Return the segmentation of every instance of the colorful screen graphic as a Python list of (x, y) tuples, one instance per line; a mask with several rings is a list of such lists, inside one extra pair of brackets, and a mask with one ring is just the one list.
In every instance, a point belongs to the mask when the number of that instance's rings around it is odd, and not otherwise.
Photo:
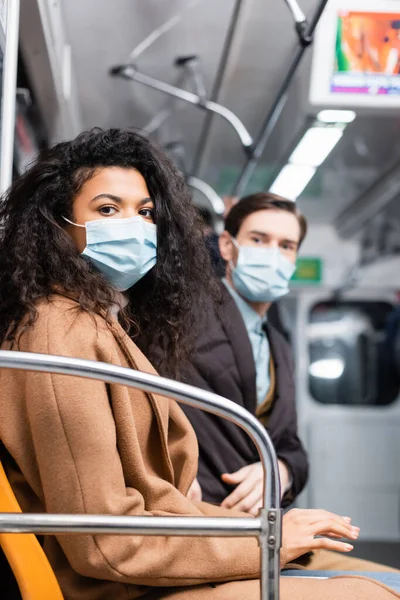
[(348, 12), (340, 11), (337, 18), (337, 24), (335, 62), (330, 88), (332, 93), (356, 93), (369, 96), (380, 95), (393, 95), (400, 96), (400, 14), (369, 12)]

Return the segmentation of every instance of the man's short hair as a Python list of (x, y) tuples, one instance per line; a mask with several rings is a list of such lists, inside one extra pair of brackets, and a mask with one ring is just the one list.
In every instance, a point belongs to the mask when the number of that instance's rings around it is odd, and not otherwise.
[(229, 232), (232, 237), (236, 237), (244, 221), (247, 217), (255, 212), (263, 210), (280, 210), (291, 213), (297, 218), (300, 228), (300, 232), (299, 247), (307, 234), (307, 220), (296, 206), (295, 202), (286, 199), (280, 196), (267, 192), (260, 192), (243, 198), (236, 204), (231, 209), (225, 219), (225, 230)]

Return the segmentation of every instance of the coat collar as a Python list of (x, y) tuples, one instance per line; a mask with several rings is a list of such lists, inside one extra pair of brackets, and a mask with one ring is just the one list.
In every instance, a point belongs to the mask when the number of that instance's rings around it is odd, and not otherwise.
[(262, 317), (252, 308), (246, 300), (241, 297), (225, 278), (222, 281), (226, 288), (233, 298), (240, 312), (248, 332), (252, 332), (260, 334), (264, 333), (263, 332), (264, 326), (267, 320), (267, 314)]
[(222, 301), (221, 310), (218, 310), (220, 320), (226, 335), (229, 340), (239, 374), (245, 408), (255, 415), (256, 407), (256, 371), (252, 348), (248, 333), (242, 316), (230, 292), (222, 284)]

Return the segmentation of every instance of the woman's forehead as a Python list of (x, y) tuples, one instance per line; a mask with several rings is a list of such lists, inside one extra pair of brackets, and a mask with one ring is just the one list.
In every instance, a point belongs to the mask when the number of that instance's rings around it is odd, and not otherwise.
[(150, 196), (145, 179), (136, 169), (116, 167), (105, 167), (98, 169), (94, 175), (85, 182), (78, 194), (77, 198), (91, 199), (95, 196), (108, 193), (117, 196), (126, 201), (142, 199)]

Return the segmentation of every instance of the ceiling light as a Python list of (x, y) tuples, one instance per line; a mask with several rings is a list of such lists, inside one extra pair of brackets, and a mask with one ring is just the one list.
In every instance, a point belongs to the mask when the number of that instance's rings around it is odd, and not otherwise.
[(318, 126), (308, 129), (293, 152), (289, 159), (289, 163), (299, 165), (306, 165), (316, 167), (322, 164), (341, 138), (343, 134), (343, 129), (335, 127)]
[(318, 121), (324, 123), (338, 123), (347, 124), (353, 122), (356, 117), (356, 113), (351, 110), (323, 110), (318, 113), (317, 118)]
[(344, 363), (342, 359), (332, 358), (330, 359), (324, 359), (316, 361), (310, 364), (309, 369), (309, 374), (314, 377), (333, 380), (338, 379), (343, 375), (344, 369)]
[(316, 168), (308, 165), (301, 165), (287, 164), (281, 171), (271, 187), (269, 192), (282, 196), (287, 199), (295, 201), (296, 199), (302, 192), (315, 174)]

